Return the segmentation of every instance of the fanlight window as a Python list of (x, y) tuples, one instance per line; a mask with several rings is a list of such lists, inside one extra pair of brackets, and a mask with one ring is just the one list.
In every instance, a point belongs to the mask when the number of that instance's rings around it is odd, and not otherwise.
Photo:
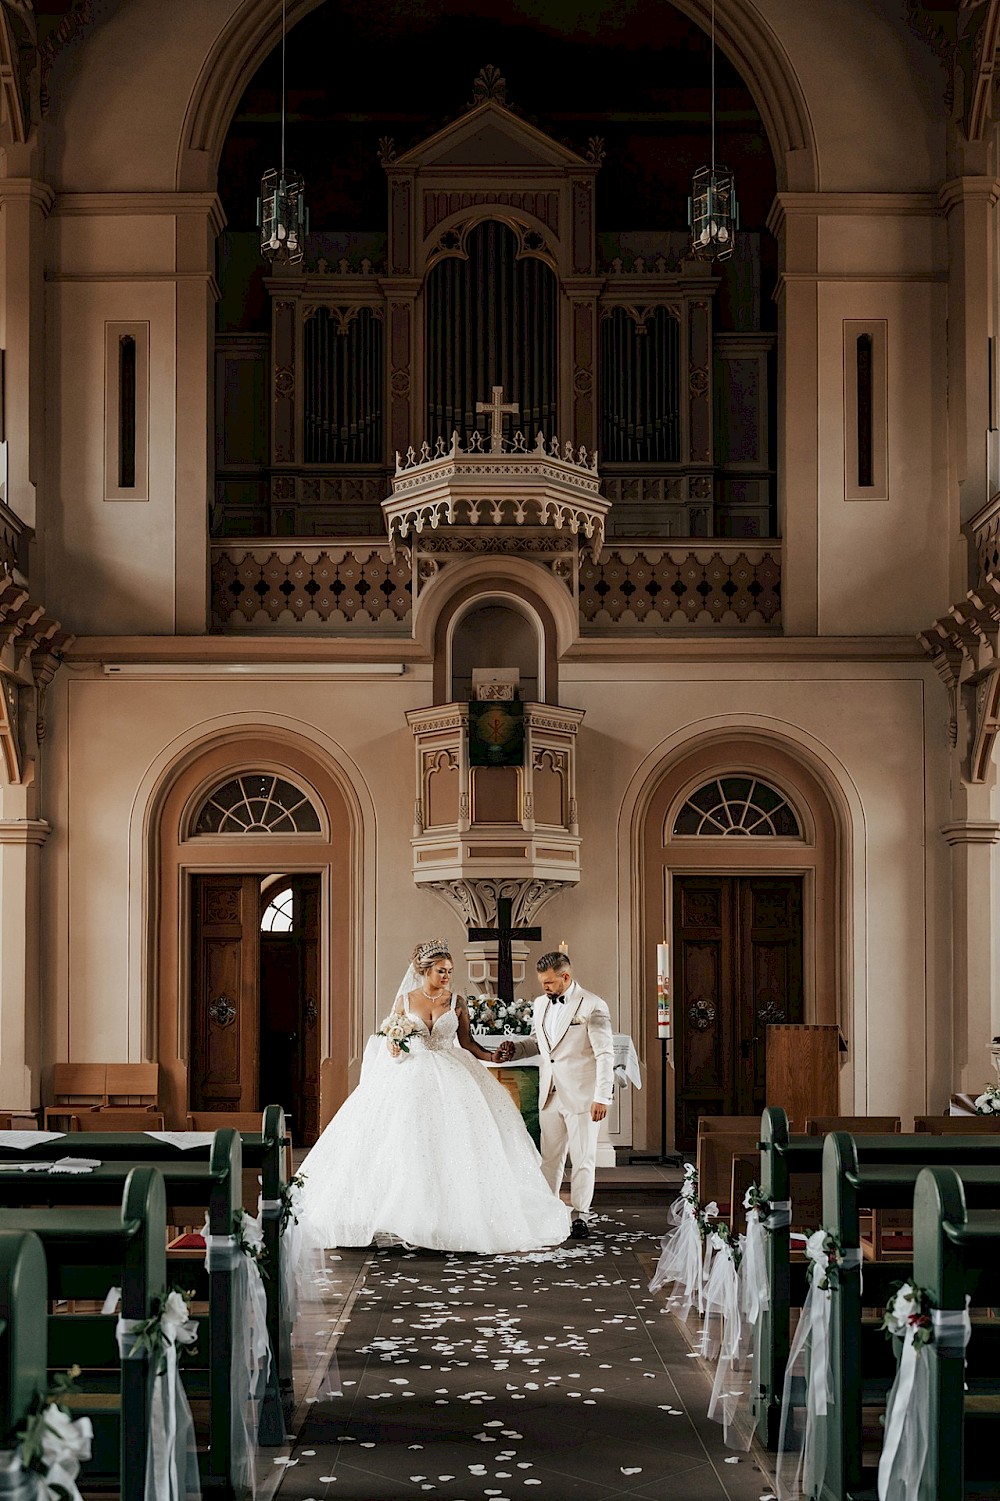
[(801, 832), (797, 816), (783, 794), (764, 782), (752, 777), (721, 777), (704, 785), (687, 800), (678, 814), (673, 831), (675, 835), (713, 836), (800, 837)]
[(294, 925), (294, 915), (293, 892), (290, 887), (282, 890), (277, 894), (264, 911), (261, 922), (261, 931), (267, 933), (290, 932)]
[(308, 796), (293, 784), (272, 773), (242, 775), (231, 779), (215, 790), (202, 805), (194, 825), (194, 834), (285, 834), (321, 831), (319, 816)]

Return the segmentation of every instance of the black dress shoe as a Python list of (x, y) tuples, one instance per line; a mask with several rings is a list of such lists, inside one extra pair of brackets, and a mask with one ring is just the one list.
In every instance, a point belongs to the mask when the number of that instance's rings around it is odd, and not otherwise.
[(588, 1238), (589, 1230), (586, 1221), (579, 1219), (574, 1219), (571, 1225), (571, 1238), (582, 1240)]

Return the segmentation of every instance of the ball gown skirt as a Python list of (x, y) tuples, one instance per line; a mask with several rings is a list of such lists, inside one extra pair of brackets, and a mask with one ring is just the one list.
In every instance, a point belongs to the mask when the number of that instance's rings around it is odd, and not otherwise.
[(510, 1096), (479, 1061), (456, 1045), (457, 1021), (452, 1011), (437, 1019), (432, 1032), (410, 1038), (410, 1051), (393, 1060), (382, 1045), (374, 1062), (303, 1161), (302, 1224), (305, 1243), (314, 1246), (365, 1246), (378, 1237), (436, 1250), (499, 1254), (556, 1245), (569, 1235), (570, 1210), (551, 1192), (541, 1172), (539, 1155)]

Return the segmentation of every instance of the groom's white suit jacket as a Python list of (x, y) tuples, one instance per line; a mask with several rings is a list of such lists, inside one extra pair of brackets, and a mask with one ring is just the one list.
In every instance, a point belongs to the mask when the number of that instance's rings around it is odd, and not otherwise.
[(588, 1111), (595, 1100), (608, 1103), (612, 1100), (614, 1056), (612, 1026), (608, 1007), (602, 999), (573, 981), (560, 1004), (552, 1005), (550, 1021), (551, 1039), (546, 1035), (545, 1020), (551, 999), (544, 993), (534, 1000), (532, 1038), (515, 1040), (515, 1059), (539, 1054), (539, 1107), (545, 1106), (553, 1091), (564, 1111), (576, 1114)]

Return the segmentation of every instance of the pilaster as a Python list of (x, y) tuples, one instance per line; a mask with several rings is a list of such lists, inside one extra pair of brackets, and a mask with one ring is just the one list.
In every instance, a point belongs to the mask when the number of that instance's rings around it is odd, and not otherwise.
[[(39, 1105), (41, 1014), (39, 975), (40, 950), (39, 911), (40, 850), (50, 832), (49, 825), (39, 818), (0, 818), (0, 1105), (5, 1109), (31, 1110)], [(5, 793), (23, 794), (27, 789), (5, 789)]]
[[(952, 1072), (953, 1088), (977, 1093), (985, 1085), (983, 1050), (993, 1036), (1000, 1034), (1000, 935), (996, 911), (996, 885), (999, 864), (1000, 822), (982, 815), (957, 818), (942, 827), (942, 833), (952, 851), (953, 946), (953, 1063)], [(970, 805), (970, 814), (985, 812), (989, 799), (984, 788), (967, 788), (961, 800)]]
[(971, 573), (968, 547), (960, 531), (989, 500), (987, 435), (996, 420), (990, 410), (990, 388), (984, 373), (989, 369), (990, 337), (995, 334), (993, 283), (995, 272), (995, 218), (1000, 186), (994, 176), (963, 176), (944, 183), (939, 196), (947, 218), (949, 246), (948, 402), (951, 434), (951, 511), (947, 533), (953, 538), (951, 565), (951, 598), (957, 598), (977, 581)]
[(795, 195), (794, 213), (781, 195), (771, 210), (767, 225), (779, 242), (779, 279), (776, 294), (779, 327), (777, 459), (779, 532), (782, 538), (782, 620), (786, 635), (807, 636), (819, 634), (819, 453), (818, 424), (819, 300), (819, 210), (810, 211), (805, 195)]
[(44, 457), (44, 224), (55, 200), (51, 187), (39, 180), (27, 177), (0, 179), (0, 347), (4, 352), (4, 409), (7, 450), (6, 488), (2, 498), (24, 523), (36, 530), (40, 527), (39, 493)]

